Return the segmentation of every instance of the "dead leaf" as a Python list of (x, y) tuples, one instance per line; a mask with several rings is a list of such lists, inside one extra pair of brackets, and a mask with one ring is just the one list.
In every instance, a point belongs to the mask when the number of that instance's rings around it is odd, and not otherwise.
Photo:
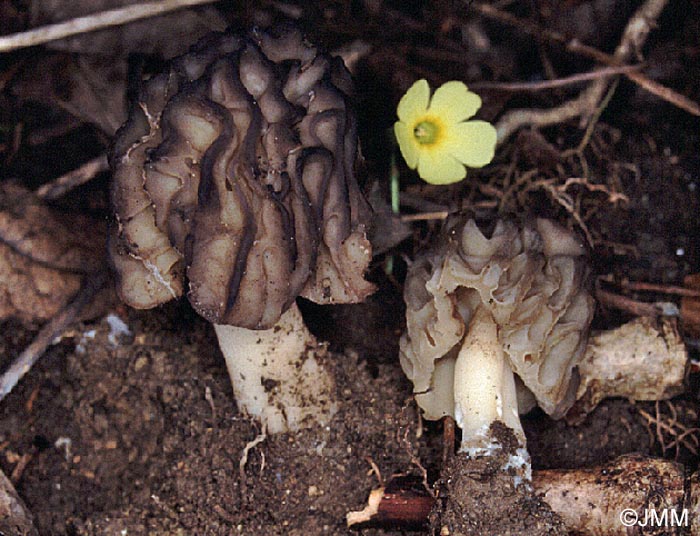
[[(169, 58), (185, 52), (190, 45), (209, 32), (224, 29), (227, 24), (213, 7), (178, 11), (49, 43), (46, 47), (64, 52), (35, 55), (27, 60), (20, 75), (12, 82), (12, 92), (21, 99), (41, 102), (49, 106), (57, 106), (82, 121), (96, 125), (111, 137), (127, 118), (127, 79), (129, 54), (136, 53)], [(31, 26), (39, 26), (136, 3), (132, 0), (100, 0), (96, 1), (36, 0), (31, 3)]]
[(15, 317), (26, 323), (46, 320), (54, 316), (78, 291), (84, 276), (104, 269), (104, 226), (83, 216), (59, 217), (31, 192), (13, 184), (0, 184), (0, 320)]
[(55, 53), (35, 58), (24, 66), (21, 76), (12, 84), (12, 90), (20, 99), (41, 102), (51, 107), (58, 106), (80, 121), (93, 124), (111, 137), (127, 118), (126, 87), (128, 65), (126, 59), (112, 59), (101, 57), (83, 56)]
[(372, 243), (373, 253), (375, 256), (389, 251), (411, 235), (412, 229), (408, 223), (402, 221), (398, 215), (393, 213), (391, 208), (384, 198), (380, 190), (378, 183), (374, 183), (367, 197), (374, 211), (374, 217), (370, 234), (370, 242)]

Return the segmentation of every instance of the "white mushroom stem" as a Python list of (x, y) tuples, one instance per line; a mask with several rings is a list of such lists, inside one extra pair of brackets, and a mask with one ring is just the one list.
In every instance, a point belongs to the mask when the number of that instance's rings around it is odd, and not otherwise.
[[(519, 418), (514, 376), (510, 364), (505, 355), (498, 337), (498, 328), (490, 312), (485, 307), (479, 306), (471, 320), (456, 361), (454, 379), (455, 417), (456, 423), (462, 430), (462, 439), (460, 451), (472, 456), (481, 456), (488, 455), (496, 448), (502, 447), (490, 432), (490, 426), (497, 421), (501, 421), (512, 430), (523, 448), (525, 444), (525, 437)], [(523, 455), (527, 456), (522, 447)]]
[(268, 433), (281, 433), (307, 427), (328, 425), (337, 408), (334, 393), (335, 385), (332, 377), (323, 364), (327, 353), (325, 346), (319, 344), (306, 327), (298, 307), (294, 303), (273, 328), (266, 330), (252, 330), (226, 325), (214, 325), (221, 350), (225, 358), (239, 410), (259, 419)]

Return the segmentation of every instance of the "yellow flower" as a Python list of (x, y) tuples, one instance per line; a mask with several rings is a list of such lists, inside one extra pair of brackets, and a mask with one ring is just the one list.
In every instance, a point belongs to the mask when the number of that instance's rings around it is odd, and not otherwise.
[(457, 81), (449, 81), (437, 89), (431, 99), (428, 82), (423, 79), (414, 83), (401, 99), (397, 108), (398, 121), (394, 124), (394, 130), (402, 154), (410, 169), (417, 169), (421, 178), (432, 184), (450, 184), (466, 178), (466, 167), (482, 167), (493, 159), (496, 142), (496, 130), (490, 123), (481, 120), (465, 121), (474, 115), (481, 106), (481, 98), (470, 91), (464, 83)]

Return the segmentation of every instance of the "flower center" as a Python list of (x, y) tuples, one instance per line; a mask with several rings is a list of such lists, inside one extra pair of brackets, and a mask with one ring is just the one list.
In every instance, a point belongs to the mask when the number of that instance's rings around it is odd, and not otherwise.
[(422, 121), (417, 123), (413, 131), (414, 136), (417, 142), (422, 145), (427, 145), (434, 144), (438, 139), (440, 132), (440, 127), (432, 121)]

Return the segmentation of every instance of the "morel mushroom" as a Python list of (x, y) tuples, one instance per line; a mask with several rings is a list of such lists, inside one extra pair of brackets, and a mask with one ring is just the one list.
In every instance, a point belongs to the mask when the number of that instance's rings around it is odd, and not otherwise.
[(417, 258), (409, 270), (404, 295), (407, 306), (407, 331), (402, 338), (400, 359), (404, 372), (413, 381), (417, 400), (427, 419), (438, 419), (447, 415), (453, 416), (462, 430), (461, 451), (471, 456), (488, 455), (500, 445), (492, 433), (493, 422), (500, 421), (513, 431), (520, 444), (518, 455), (523, 457), (521, 476), (529, 477), (529, 459), (524, 449), (525, 437), (519, 420), (516, 375), (523, 391), (532, 393), (541, 407), (552, 416), (561, 418), (573, 402), (577, 383), (576, 365), (582, 356), (594, 307), (593, 300), (586, 288), (587, 270), (584, 247), (573, 234), (550, 220), (538, 219), (521, 227), (509, 221), (499, 220), (488, 238), (472, 219), (456, 219), (448, 223), (444, 239), (437, 248)]
[(187, 297), (197, 312), (214, 323), (240, 409), (259, 417), (270, 433), (297, 429), (307, 421), (326, 424), (334, 411), (332, 378), (321, 366), (324, 350), (307, 330), (294, 301), (299, 295), (319, 303), (361, 302), (374, 288), (362, 276), (372, 256), (366, 233), (370, 209), (357, 184), (354, 168), (358, 154), (356, 119), (349, 103), (352, 81), (341, 60), (320, 52), (292, 28), (283, 28), (275, 32), (252, 31), (242, 36), (228, 33), (208, 35), (186, 54), (171, 61), (165, 71), (145, 81), (127, 122), (117, 134), (111, 158), (114, 175), (112, 197), (117, 225), (111, 242), (111, 256), (118, 275), (118, 290), (125, 303), (137, 308), (151, 308), (183, 295), (188, 281)]

